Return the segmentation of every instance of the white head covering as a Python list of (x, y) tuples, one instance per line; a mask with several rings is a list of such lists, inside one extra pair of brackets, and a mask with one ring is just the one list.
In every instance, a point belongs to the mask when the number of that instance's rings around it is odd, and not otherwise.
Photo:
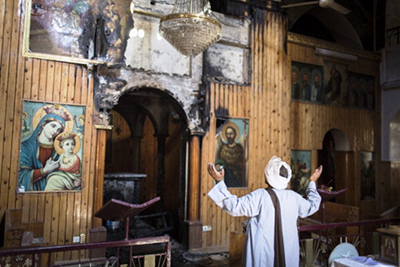
[[(285, 189), (287, 186), (290, 180), (292, 175), (292, 171), (289, 165), (280, 158), (276, 156), (273, 156), (268, 163), (265, 169), (265, 174), (266, 182), (274, 188), (277, 189)], [(281, 172), (281, 167), (283, 167), (286, 169), (287, 177), (283, 173), (283, 175), (279, 172)]]

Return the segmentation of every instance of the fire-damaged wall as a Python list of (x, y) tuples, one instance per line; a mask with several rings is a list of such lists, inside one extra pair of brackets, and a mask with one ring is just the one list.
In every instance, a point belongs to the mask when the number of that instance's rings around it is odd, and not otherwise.
[(203, 55), (199, 55), (193, 58), (188, 58), (180, 54), (165, 40), (161, 37), (158, 31), (160, 18), (172, 12), (173, 1), (151, 4), (147, 1), (136, 1), (133, 14), (134, 28), (130, 31), (125, 54), (124, 64), (98, 66), (97, 86), (95, 92), (99, 109), (106, 111), (118, 103), (118, 99), (124, 94), (138, 89), (147, 88), (157, 89), (166, 92), (179, 102), (186, 115), (188, 128), (192, 130), (200, 130), (204, 115), (200, 106), (204, 103), (204, 88), (210, 80), (222, 81), (226, 83), (245, 84), (249, 82), (249, 28), (250, 22), (245, 19), (238, 19), (224, 16), (217, 13), (211, 14), (222, 23), (222, 40), (211, 46)]

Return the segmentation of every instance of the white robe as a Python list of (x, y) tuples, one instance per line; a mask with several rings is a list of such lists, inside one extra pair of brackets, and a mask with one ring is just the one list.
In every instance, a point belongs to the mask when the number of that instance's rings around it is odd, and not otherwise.
[[(208, 195), (215, 203), (232, 216), (245, 216), (250, 217), (248, 223), (246, 240), (243, 255), (242, 266), (255, 267), (273, 267), (274, 263), (274, 235), (275, 213), (274, 207), (269, 194), (265, 189), (259, 189), (254, 191), (249, 194), (239, 198), (229, 192), (223, 181), (215, 185), (210, 191)], [(319, 209), (321, 198), (317, 191), (315, 182), (310, 182), (306, 193), (307, 199), (304, 198), (299, 194), (291, 190), (274, 190), (280, 202), (282, 218), (282, 227), (285, 251), (285, 261), (287, 267), (294, 267), (299, 266), (299, 244), (297, 224), (298, 217), (304, 218), (313, 214)]]

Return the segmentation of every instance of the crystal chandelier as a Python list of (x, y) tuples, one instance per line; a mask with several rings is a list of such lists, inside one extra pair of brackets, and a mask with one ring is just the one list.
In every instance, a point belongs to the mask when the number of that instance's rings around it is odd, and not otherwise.
[(201, 53), (214, 43), (220, 40), (221, 36), (221, 24), (215, 19), (210, 17), (211, 9), (208, 0), (176, 0), (172, 13), (161, 18), (159, 29), (161, 35), (177, 50), (182, 54), (186, 56), (195, 56)]

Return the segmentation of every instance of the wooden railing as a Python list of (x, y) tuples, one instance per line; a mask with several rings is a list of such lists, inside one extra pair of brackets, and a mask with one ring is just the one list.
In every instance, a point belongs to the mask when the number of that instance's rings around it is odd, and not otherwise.
[[(150, 237), (133, 239), (127, 240), (77, 244), (49, 246), (43, 247), (32, 247), (10, 248), (0, 249), (0, 266), (85, 266), (118, 266), (121, 264), (125, 264), (130, 267), (135, 266), (160, 266), (171, 267), (171, 245), (169, 236), (160, 236), (158, 237)], [(67, 252), (77, 252), (77, 258), (69, 261), (56, 261), (55, 258), (56, 253)], [(98, 253), (91, 253), (99, 249), (108, 250), (112, 249), (113, 253), (108, 257), (105, 252), (103, 257), (98, 257)], [(121, 256), (123, 253), (128, 255), (123, 261)], [(92, 254), (96, 254), (95, 258)]]

